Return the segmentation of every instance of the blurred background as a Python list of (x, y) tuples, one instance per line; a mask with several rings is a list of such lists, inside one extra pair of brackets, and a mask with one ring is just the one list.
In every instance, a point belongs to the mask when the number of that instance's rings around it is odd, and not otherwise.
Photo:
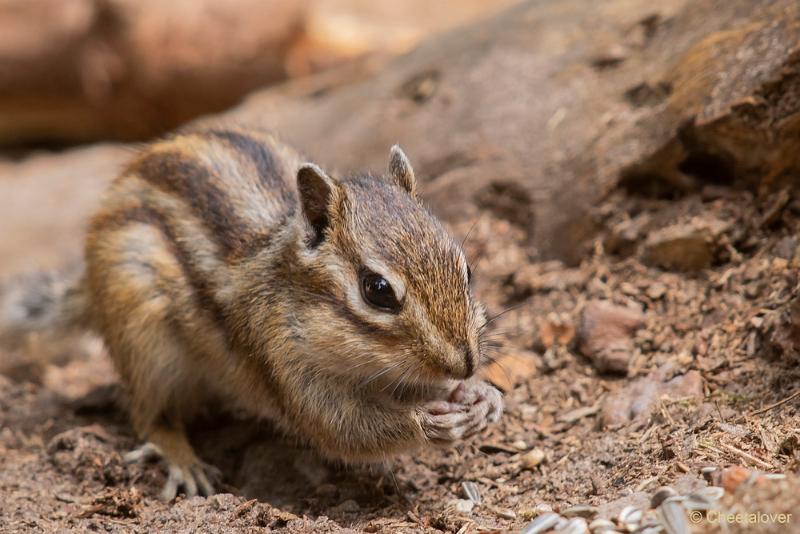
[(80, 256), (84, 222), (108, 181), (119, 171), (135, 146), (119, 143), (147, 141), (202, 115), (227, 110), (253, 91), (331, 71), (337, 84), (346, 84), (376, 71), (392, 57), (408, 51), (426, 36), (489, 16), (514, 2), (510, 0), (413, 0), (400, 2), (385, 0), (132, 0), (6, 0), (0, 3), (0, 229), (0, 278), (28, 270), (56, 267)]
[(228, 108), (254, 89), (370, 57), (390, 55), (407, 51), (428, 34), (471, 21), (506, 7), (512, 0), (413, 0), (400, 2), (385, 0), (181, 0), (166, 2), (158, 0), (6, 0), (0, 3), (0, 144), (8, 146), (75, 143), (102, 140), (143, 140), (171, 129), (199, 115)]

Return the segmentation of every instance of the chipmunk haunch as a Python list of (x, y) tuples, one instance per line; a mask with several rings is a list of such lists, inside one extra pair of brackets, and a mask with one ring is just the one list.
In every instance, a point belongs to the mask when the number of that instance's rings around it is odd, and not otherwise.
[(214, 491), (186, 436), (183, 424), (211, 401), (272, 421), (285, 432), (308, 443), (329, 459), (347, 462), (376, 462), (427, 444), (447, 445), (476, 433), (502, 414), (502, 398), (496, 389), (472, 377), (480, 363), (480, 333), (486, 319), (471, 293), (469, 267), (460, 246), (418, 199), (413, 169), (399, 146), (391, 148), (387, 173), (334, 178), (265, 132), (229, 128), (182, 133), (146, 148), (113, 183), (91, 222), (85, 249), (86, 268), (79, 286), (93, 327), (104, 339), (127, 392), (132, 425), (146, 444), (127, 456), (132, 461), (160, 454), (169, 465), (169, 478), (161, 496), (169, 500), (181, 489), (189, 495)]

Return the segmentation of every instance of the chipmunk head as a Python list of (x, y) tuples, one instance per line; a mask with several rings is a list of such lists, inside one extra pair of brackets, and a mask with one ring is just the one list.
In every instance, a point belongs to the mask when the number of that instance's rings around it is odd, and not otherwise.
[(335, 180), (314, 164), (304, 164), (298, 171), (297, 182), (300, 205), (298, 212), (300, 261), (312, 275), (306, 292), (323, 294), (317, 312), (304, 319), (304, 329), (313, 345), (336, 359), (343, 370), (353, 369), (365, 377), (383, 377), (381, 381), (463, 379), (472, 375), (478, 366), (480, 357), (479, 331), (484, 318), (470, 290), (471, 272), (460, 245), (447, 233), (441, 224), (418, 200), (414, 172), (406, 156), (398, 146), (391, 148), (388, 172), (380, 177), (365, 175)]

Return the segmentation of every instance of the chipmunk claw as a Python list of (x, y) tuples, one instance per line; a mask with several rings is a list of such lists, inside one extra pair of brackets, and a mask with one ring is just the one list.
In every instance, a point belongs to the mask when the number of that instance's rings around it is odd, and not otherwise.
[(183, 489), (183, 493), (188, 497), (193, 497), (198, 495), (207, 496), (213, 495), (215, 492), (204, 471), (204, 465), (196, 464), (188, 467), (184, 467), (173, 464), (169, 466), (168, 475), (168, 479), (164, 486), (160, 495), (161, 500), (168, 502), (174, 500), (178, 493), (178, 489)]
[(480, 432), (491, 422), (497, 421), (502, 413), (503, 407), (502, 397), (499, 391), (485, 383), (476, 381), (459, 385), (447, 401), (440, 400), (427, 403), (421, 407), (424, 431), (432, 443), (439, 445), (449, 445), (456, 441), (470, 437)]
[(163, 453), (159, 447), (151, 442), (148, 442), (125, 454), (123, 457), (124, 462), (128, 464), (143, 463), (163, 457)]
[[(184, 466), (168, 462), (168, 478), (160, 494), (160, 499), (167, 502), (174, 500), (180, 489), (188, 497), (193, 497), (198, 495), (209, 496), (215, 493), (214, 487), (210, 482), (206, 473), (210, 472), (212, 478), (219, 479), (222, 473), (215, 467), (198, 462), (188, 466)], [(124, 455), (123, 459), (127, 463), (142, 463), (159, 459), (166, 459), (160, 447), (150, 442), (148, 442)]]

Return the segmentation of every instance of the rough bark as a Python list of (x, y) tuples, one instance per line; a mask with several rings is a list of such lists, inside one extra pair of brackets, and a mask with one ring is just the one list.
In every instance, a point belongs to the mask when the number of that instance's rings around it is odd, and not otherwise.
[[(795, 143), (800, 107), (797, 67), (800, 38), (800, 7), (791, 0), (768, 1), (736, 0), (647, 2), (618, 0), (598, 4), (584, 0), (527, 1), (490, 20), (431, 39), (376, 74), (346, 86), (298, 85), (260, 92), (224, 118), (270, 126), (323, 163), (344, 170), (383, 166), (389, 144), (401, 142), (424, 180), (424, 194), (446, 219), (474, 218), (479, 207), (506, 212), (510, 220), (527, 230), (533, 254), (576, 262), (586, 252), (582, 246), (595, 230), (590, 208), (620, 182), (639, 193), (676, 194), (706, 182), (740, 182), (753, 186), (766, 174), (765, 183), (790, 175), (797, 166)], [(464, 211), (465, 200), (475, 208)]]
[(32, 140), (81, 141), (112, 138), (139, 139), (165, 131), (204, 112), (219, 111), (236, 103), (248, 91), (285, 77), (285, 52), (298, 35), (307, 0), (237, 0), (226, 2), (184, 0), (165, 2), (150, 0), (13, 0), (0, 6), (0, 143), (17, 143)]
[(11, 0), (0, 4), (0, 144), (46, 141), (75, 142), (110, 139), (138, 140), (163, 133), (196, 116), (229, 108), (252, 90), (286, 78), (315, 72), (364, 54), (406, 51), (425, 35), (500, 9), (513, 0), (486, 2), (482, 0), (411, 0), (400, 3), (384, 0), (230, 0), (223, 2), (208, 0)]

